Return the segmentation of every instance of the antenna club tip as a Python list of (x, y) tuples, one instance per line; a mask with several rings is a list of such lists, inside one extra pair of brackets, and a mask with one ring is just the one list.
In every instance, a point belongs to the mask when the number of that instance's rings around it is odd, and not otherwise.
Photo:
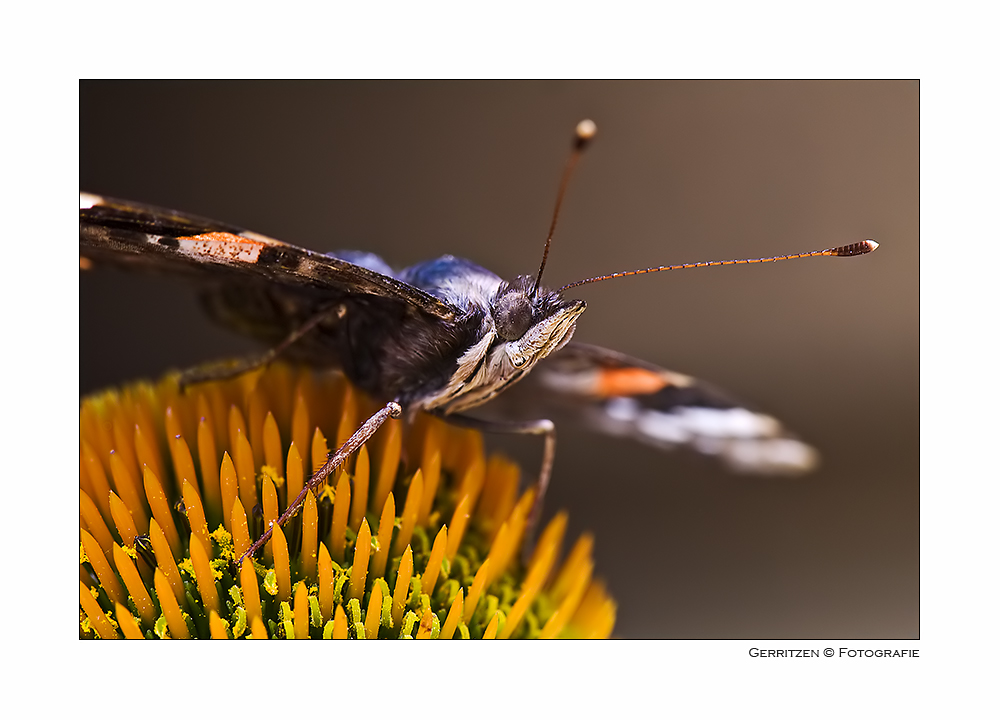
[(871, 239), (866, 240), (848, 245), (830, 249), (831, 250), (825, 252), (830, 255), (844, 257), (849, 257), (866, 254), (871, 252), (878, 248), (879, 243)]
[(575, 130), (576, 140), (577, 143), (586, 143), (593, 139), (597, 131), (597, 127), (595, 122), (589, 119), (584, 119), (578, 123)]

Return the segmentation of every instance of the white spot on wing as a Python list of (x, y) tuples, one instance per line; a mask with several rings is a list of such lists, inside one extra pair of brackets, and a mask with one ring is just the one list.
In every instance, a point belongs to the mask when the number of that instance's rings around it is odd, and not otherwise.
[(80, 192), (80, 210), (88, 209), (103, 202), (103, 198), (99, 196), (88, 193)]
[(790, 472), (797, 473), (813, 469), (818, 463), (818, 455), (814, 449), (803, 443), (790, 438), (772, 438), (765, 440), (738, 440), (730, 443), (725, 454), (726, 459), (734, 469), (746, 472), (764, 472), (773, 473)]
[(616, 397), (608, 401), (605, 408), (606, 413), (614, 420), (622, 422), (630, 422), (635, 420), (638, 416), (642, 407), (639, 402), (632, 398), (624, 397)]
[(695, 408), (682, 408), (679, 413), (690, 426), (693, 433), (713, 437), (748, 438), (773, 436), (780, 430), (780, 424), (769, 416), (757, 414), (743, 408), (718, 409), (714, 408)]
[[(674, 443), (688, 442), (693, 438), (712, 438), (727, 439), (773, 437), (780, 431), (780, 424), (772, 417), (754, 413), (742, 408), (722, 409), (689, 407), (667, 412), (647, 410), (636, 418), (617, 417), (618, 420), (635, 419), (638, 431), (654, 439)], [(619, 407), (625, 398), (620, 398), (606, 405), (608, 413), (621, 412)], [(706, 443), (698, 449), (710, 454), (719, 452), (715, 445)], [(630, 400), (637, 409), (638, 402)]]
[(636, 420), (636, 426), (639, 432), (652, 439), (668, 443), (686, 443), (692, 438), (692, 430), (690, 426), (681, 415), (673, 413), (665, 413), (654, 411), (646, 411)]
[(818, 455), (814, 449), (796, 439), (780, 437), (781, 426), (774, 418), (744, 409), (677, 408), (671, 412), (644, 409), (636, 399), (622, 397), (610, 400), (604, 405), (600, 414), (592, 418), (604, 432), (615, 435), (630, 435), (658, 447), (687, 445), (705, 455), (717, 456), (732, 469), (741, 472), (780, 474), (796, 474), (813, 469), (818, 463)]

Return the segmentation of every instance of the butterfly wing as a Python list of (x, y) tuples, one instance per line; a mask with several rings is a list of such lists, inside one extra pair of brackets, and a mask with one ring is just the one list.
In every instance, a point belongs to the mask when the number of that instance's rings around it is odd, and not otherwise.
[(273, 348), (320, 315), (322, 322), (291, 345), (283, 356), (319, 366), (340, 366), (355, 383), (377, 398), (416, 400), (446, 381), (455, 357), (463, 350), (474, 330), (465, 314), (448, 302), (376, 269), (389, 271), (383, 262), (365, 262), (373, 256), (357, 253), (349, 255), (355, 262), (305, 249), (223, 223), (135, 203), (81, 194), (80, 249), (82, 266), (108, 264), (187, 276), (199, 284), (207, 311), (218, 322)]
[(395, 278), (334, 257), (295, 246), (229, 225), (170, 210), (81, 193), (80, 226), (80, 256), (95, 263), (108, 262), (121, 265), (196, 275), (215, 283), (233, 280), (243, 284), (255, 282), (287, 288), (303, 296), (368, 295), (402, 302), (415, 310), (446, 321), (455, 319), (458, 311), (452, 305)]
[(812, 470), (819, 460), (816, 451), (789, 434), (775, 418), (751, 409), (712, 386), (696, 379), (611, 350), (591, 345), (572, 342), (540, 364), (532, 374), (500, 400), (508, 404), (521, 404), (534, 414), (556, 415), (561, 422), (576, 418), (593, 430), (611, 435), (628, 437), (662, 449), (686, 447), (717, 458), (735, 471), (772, 474), (795, 474)]

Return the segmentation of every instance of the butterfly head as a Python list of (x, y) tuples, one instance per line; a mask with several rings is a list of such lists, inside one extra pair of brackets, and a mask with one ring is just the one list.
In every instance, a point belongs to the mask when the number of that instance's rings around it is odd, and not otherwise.
[(533, 292), (533, 277), (519, 276), (508, 282), (497, 281), (488, 292), (480, 294), (488, 285), (483, 274), (483, 282), (476, 282), (474, 273), (462, 285), (466, 306), (475, 310), (469, 316), (481, 321), (477, 341), (466, 349), (458, 359), (453, 373), (444, 386), (421, 401), (424, 407), (430, 409), (440, 408), (448, 412), (460, 412), (482, 404), (525, 376), (537, 362), (564, 346), (572, 338), (577, 318), (586, 308), (586, 303), (579, 300), (567, 300), (557, 291), (543, 289)]
[(572, 337), (577, 319), (586, 308), (586, 303), (580, 300), (566, 300), (560, 293), (542, 288), (534, 292), (534, 279), (527, 276), (518, 276), (513, 280), (501, 284), (490, 304), (497, 337), (502, 340), (505, 354), (514, 368), (525, 368), (565, 345)]

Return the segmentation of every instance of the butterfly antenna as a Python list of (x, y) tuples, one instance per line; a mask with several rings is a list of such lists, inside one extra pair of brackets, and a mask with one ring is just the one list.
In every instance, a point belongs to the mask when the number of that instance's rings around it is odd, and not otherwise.
[(823, 256), (850, 257), (869, 253), (877, 249), (879, 244), (870, 238), (863, 241), (847, 245), (810, 252), (761, 258), (704, 262), (654, 267), (629, 271), (594, 277), (574, 282), (559, 288), (560, 293), (574, 287), (616, 278), (670, 270), (726, 265), (772, 262), (810, 257)]
[(559, 189), (552, 219), (545, 245), (541, 262), (531, 295), (537, 294), (542, 276), (547, 260), (552, 239), (563, 199), (571, 177), (582, 153), (596, 134), (597, 128), (595, 123), (588, 119), (584, 119), (576, 127), (572, 152), (565, 167)]

